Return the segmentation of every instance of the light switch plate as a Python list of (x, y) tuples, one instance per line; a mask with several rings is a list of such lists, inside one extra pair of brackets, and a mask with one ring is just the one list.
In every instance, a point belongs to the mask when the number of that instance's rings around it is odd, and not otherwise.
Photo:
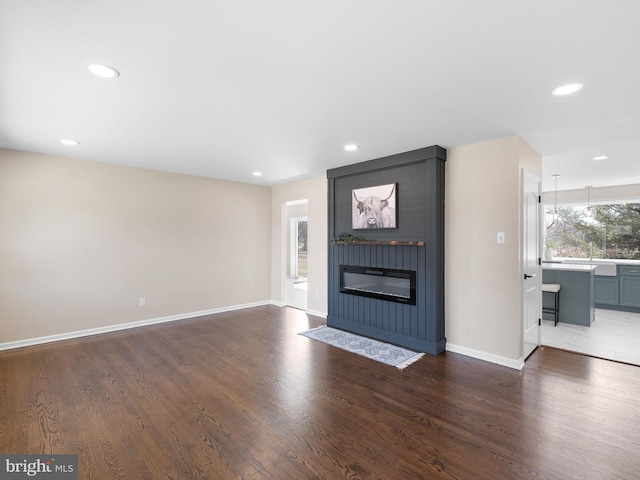
[(498, 232), (497, 235), (497, 243), (501, 244), (505, 243), (505, 233), (503, 232)]

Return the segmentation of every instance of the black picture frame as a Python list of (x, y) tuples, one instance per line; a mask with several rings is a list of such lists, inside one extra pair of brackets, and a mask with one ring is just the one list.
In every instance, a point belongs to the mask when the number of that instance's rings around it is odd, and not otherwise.
[(397, 214), (396, 210), (397, 198), (397, 183), (380, 185), (356, 189), (352, 189), (352, 229), (356, 230), (369, 229), (390, 229), (397, 228)]

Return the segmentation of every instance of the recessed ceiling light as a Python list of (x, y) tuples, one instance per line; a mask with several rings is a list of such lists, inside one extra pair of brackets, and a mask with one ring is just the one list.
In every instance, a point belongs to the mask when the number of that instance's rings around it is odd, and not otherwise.
[(598, 161), (601, 160), (605, 160), (609, 157), (605, 155), (601, 156), (592, 157), (594, 158), (592, 159)]
[(104, 78), (115, 78), (120, 75), (118, 71), (114, 68), (106, 65), (100, 64), (90, 64), (86, 67), (91, 73), (97, 76)]
[(347, 144), (349, 145), (345, 145), (344, 149), (347, 151), (354, 151), (358, 149), (358, 145), (352, 144)]
[(571, 83), (565, 85), (559, 86), (552, 90), (551, 94), (555, 96), (559, 96), (568, 95), (576, 92), (583, 88), (583, 83)]
[(262, 173), (257, 171), (253, 171), (255, 172), (252, 172), (252, 175), (257, 177), (262, 176)]
[(65, 145), (72, 146), (78, 145), (79, 143), (78, 141), (70, 139), (61, 139), (60, 142), (61, 143)]

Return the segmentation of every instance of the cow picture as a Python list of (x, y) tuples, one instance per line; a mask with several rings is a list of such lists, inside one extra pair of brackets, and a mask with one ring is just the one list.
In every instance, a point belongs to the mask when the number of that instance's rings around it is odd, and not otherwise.
[(396, 228), (396, 183), (392, 184), (356, 189), (352, 191), (353, 196), (352, 201), (352, 229), (367, 229)]

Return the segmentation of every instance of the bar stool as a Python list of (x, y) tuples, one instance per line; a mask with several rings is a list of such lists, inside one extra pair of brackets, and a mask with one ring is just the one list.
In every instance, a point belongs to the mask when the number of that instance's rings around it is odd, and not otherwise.
[(544, 307), (543, 303), (542, 313), (554, 314), (554, 326), (557, 326), (558, 321), (559, 309), (559, 292), (561, 287), (560, 284), (542, 284), (542, 293), (549, 293), (553, 294), (554, 298), (554, 303), (553, 308), (549, 307)]

